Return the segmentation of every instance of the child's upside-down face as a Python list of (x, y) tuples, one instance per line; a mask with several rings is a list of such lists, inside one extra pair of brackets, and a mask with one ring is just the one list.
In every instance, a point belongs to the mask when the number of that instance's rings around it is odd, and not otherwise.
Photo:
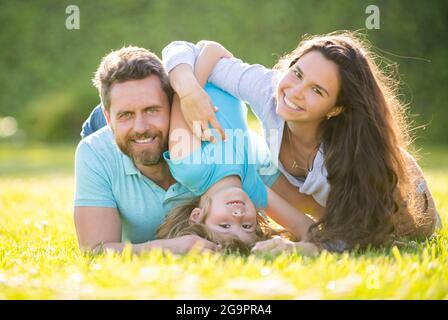
[(203, 223), (213, 232), (218, 241), (223, 242), (228, 240), (237, 238), (247, 244), (253, 244), (256, 240), (257, 217), (256, 208), (248, 196), (241, 188), (233, 187), (229, 187), (218, 190), (210, 196), (209, 204), (204, 209), (194, 210), (191, 215), (190, 220), (196, 223)]

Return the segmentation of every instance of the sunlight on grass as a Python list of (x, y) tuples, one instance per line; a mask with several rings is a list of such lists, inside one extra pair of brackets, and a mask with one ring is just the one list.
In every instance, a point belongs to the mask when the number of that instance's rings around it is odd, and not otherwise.
[(74, 155), (77, 145), (55, 145), (50, 148), (44, 145), (33, 145), (29, 146), (25, 145), (0, 145), (0, 176), (21, 176), (25, 177), (31, 175), (37, 175), (61, 173), (73, 173)]
[[(314, 258), (307, 258), (299, 255), (257, 256), (242, 257), (237, 255), (201, 254), (195, 252), (181, 256), (154, 251), (138, 256), (126, 252), (122, 255), (108, 253), (95, 256), (81, 254), (78, 249), (72, 214), (74, 183), (72, 174), (62, 163), (49, 173), (47, 166), (42, 166), (44, 174), (35, 173), (27, 175), (8, 174), (3, 171), (0, 181), (0, 240), (2, 244), (0, 251), (0, 299), (379, 299), (448, 299), (448, 228), (444, 228), (435, 239), (408, 249), (372, 250), (366, 253), (336, 254), (324, 253)], [(426, 175), (442, 217), (445, 227), (448, 223), (448, 166), (437, 165), (434, 171), (429, 163), (425, 168)], [(57, 153), (72, 157), (73, 147), (40, 149), (42, 165), (47, 156)], [(448, 159), (448, 151), (438, 151), (440, 156)], [(0, 156), (5, 159), (4, 150), (0, 150)], [(24, 158), (16, 163), (25, 163)]]

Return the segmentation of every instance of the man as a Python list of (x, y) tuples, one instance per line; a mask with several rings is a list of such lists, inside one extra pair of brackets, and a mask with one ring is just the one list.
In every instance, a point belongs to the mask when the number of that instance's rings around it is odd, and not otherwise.
[[(99, 90), (107, 126), (91, 134), (80, 142), (76, 151), (75, 170), (75, 179), (76, 183), (74, 217), (80, 249), (96, 252), (106, 249), (121, 251), (129, 241), (133, 252), (139, 252), (156, 248), (166, 249), (180, 253), (186, 252), (196, 245), (203, 249), (216, 250), (216, 245), (199, 237), (191, 235), (173, 239), (154, 240), (156, 230), (170, 210), (192, 196), (190, 192), (174, 180), (162, 155), (167, 148), (171, 100), (173, 93), (166, 73), (160, 60), (145, 48), (127, 47), (111, 53), (104, 57), (94, 77), (94, 84)], [(84, 135), (90, 130), (84, 127)]]

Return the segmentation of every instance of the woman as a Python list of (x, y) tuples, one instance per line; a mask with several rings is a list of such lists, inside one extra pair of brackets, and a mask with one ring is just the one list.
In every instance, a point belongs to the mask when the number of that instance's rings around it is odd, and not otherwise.
[[(439, 222), (434, 202), (418, 164), (406, 151), (409, 140), (403, 105), (398, 101), (393, 81), (380, 71), (366, 45), (352, 33), (335, 33), (304, 39), (297, 48), (278, 62), (274, 71), (259, 65), (248, 65), (237, 59), (221, 59), (208, 80), (249, 104), (262, 123), (265, 137), (273, 158), (278, 160), (279, 169), (289, 182), (303, 194), (310, 195), (325, 210), (310, 210), (309, 202), (303, 207), (303, 198), (288, 191), (285, 185), (272, 185), (273, 190), (285, 197), (291, 204), (313, 215), (319, 221), (310, 228), (309, 236), (310, 240), (329, 250), (340, 250), (387, 244), (397, 237), (409, 236), (413, 237), (430, 236)], [(185, 119), (206, 122), (212, 118), (212, 107), (192, 78), (191, 69), (203, 43), (195, 45), (184, 42), (173, 42), (163, 50), (163, 57), (173, 87), (179, 96)], [(276, 240), (257, 246), (261, 250), (273, 250), (278, 246), (288, 249), (292, 244)]]

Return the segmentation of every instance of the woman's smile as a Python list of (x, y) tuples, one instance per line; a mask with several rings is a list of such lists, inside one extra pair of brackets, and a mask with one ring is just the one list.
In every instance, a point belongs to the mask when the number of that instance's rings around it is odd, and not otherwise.
[(305, 111), (305, 109), (299, 106), (293, 102), (289, 99), (288, 98), (286, 94), (284, 96), (284, 101), (287, 106), (292, 109), (298, 111)]

